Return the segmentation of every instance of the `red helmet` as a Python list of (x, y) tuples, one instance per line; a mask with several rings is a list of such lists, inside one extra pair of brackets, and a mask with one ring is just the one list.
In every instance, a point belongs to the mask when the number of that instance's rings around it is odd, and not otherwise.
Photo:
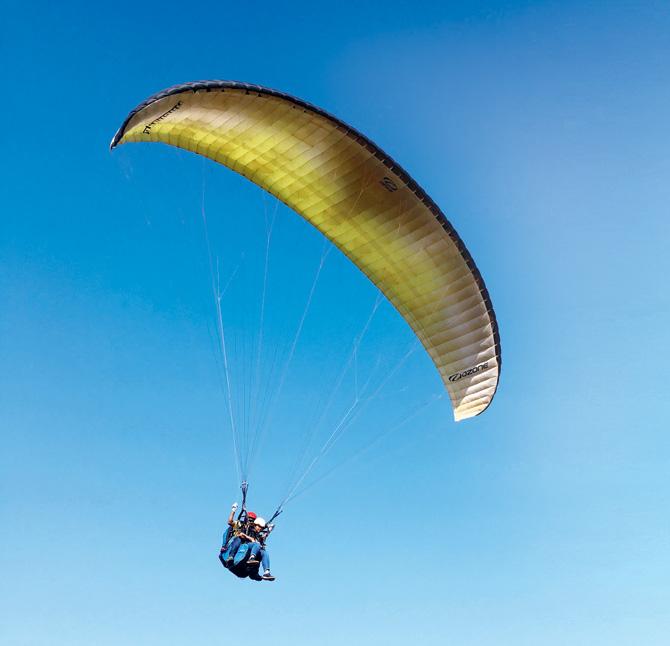
[(247, 516), (250, 520), (254, 520), (257, 518), (257, 514), (253, 512), (249, 512), (248, 511)]

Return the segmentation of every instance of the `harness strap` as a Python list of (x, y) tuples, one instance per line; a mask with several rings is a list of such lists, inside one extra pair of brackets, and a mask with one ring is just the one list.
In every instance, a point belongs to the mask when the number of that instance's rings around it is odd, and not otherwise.
[(238, 513), (238, 521), (242, 520), (243, 515), (246, 521), (246, 502), (248, 487), (248, 482), (244, 480), (241, 484), (242, 496), (242, 502), (239, 514)]
[(280, 515), (283, 511), (282, 507), (280, 505), (271, 517), (267, 522), (268, 525)]

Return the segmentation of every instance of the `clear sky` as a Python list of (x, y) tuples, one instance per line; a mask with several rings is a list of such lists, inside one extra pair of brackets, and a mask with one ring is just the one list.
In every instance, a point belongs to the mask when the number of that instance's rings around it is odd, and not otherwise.
[[(664, 2), (337, 2), (47, 3), (6, 0), (0, 21), (0, 53), (3, 70), (0, 253), (0, 643), (11, 645), (225, 644), (257, 636), (278, 645), (581, 645), (664, 645), (670, 632), (670, 449), (668, 388), (670, 135), (670, 11)], [(403, 416), (440, 392), (440, 383), (427, 357), (414, 352), (380, 399), (341, 440), (317, 476), (341, 466), (289, 504), (270, 543), (276, 583), (255, 584), (233, 578), (216, 560), (228, 506), (238, 495), (233, 455), (211, 339), (212, 311), (200, 215), (203, 198), (223, 276), (239, 268), (223, 305), (234, 336), (242, 340), (254, 324), (249, 294), (257, 294), (263, 263), (264, 219), (275, 207), (259, 190), (220, 167), (166, 146), (126, 146), (110, 155), (107, 144), (129, 110), (150, 94), (179, 82), (210, 78), (235, 79), (274, 87), (321, 106), (362, 131), (400, 162), (441, 206), (472, 252), (490, 290), (502, 333), (503, 371), (497, 398), (483, 416), (455, 425), (445, 400), (432, 401), (405, 427), (394, 428)], [(293, 368), (252, 478), (251, 507), (268, 516), (290, 469), (296, 428), (305, 425), (376, 299), (370, 284), (334, 251), (326, 259)], [(297, 216), (280, 207), (270, 249), (267, 342), (286, 348), (323, 251), (321, 240)], [(382, 303), (358, 362), (361, 380), (376, 360), (396, 362), (413, 338), (389, 306)], [(239, 370), (249, 353), (240, 340), (233, 359)], [(337, 406), (347, 406), (347, 389), (336, 393)], [(371, 451), (359, 450), (387, 430)]]

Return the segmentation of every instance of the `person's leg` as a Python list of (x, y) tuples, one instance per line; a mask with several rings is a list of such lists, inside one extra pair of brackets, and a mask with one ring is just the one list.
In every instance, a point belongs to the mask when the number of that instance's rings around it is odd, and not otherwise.
[(233, 560), (241, 543), (241, 537), (234, 537), (226, 551), (226, 561), (229, 562)]
[(259, 552), (261, 548), (259, 543), (252, 543), (249, 549), (250, 555), (248, 562), (250, 564), (256, 563), (260, 561), (259, 556)]
[(270, 564), (269, 553), (267, 549), (263, 549), (261, 553), (262, 564), (264, 572), (261, 579), (269, 581), (274, 581), (275, 577), (271, 574), (270, 569)]
[(235, 568), (242, 563), (247, 561), (249, 557), (250, 544), (248, 542), (244, 542), (240, 540), (239, 546), (235, 553), (231, 558), (231, 562)]

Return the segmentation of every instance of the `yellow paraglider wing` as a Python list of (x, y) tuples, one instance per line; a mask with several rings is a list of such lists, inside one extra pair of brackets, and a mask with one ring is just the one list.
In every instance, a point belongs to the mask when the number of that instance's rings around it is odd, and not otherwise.
[(112, 148), (125, 142), (161, 142), (201, 154), (238, 172), (281, 200), (323, 233), (364, 272), (406, 319), (435, 363), (450, 396), (456, 421), (477, 415), (489, 405), (497, 388), (501, 359), (497, 324), (487, 289), (468, 250), (439, 208), (398, 164), (362, 134), (322, 110), (286, 94), (258, 86), (228, 81), (203, 81), (176, 86), (151, 97), (132, 111), (112, 141)]

